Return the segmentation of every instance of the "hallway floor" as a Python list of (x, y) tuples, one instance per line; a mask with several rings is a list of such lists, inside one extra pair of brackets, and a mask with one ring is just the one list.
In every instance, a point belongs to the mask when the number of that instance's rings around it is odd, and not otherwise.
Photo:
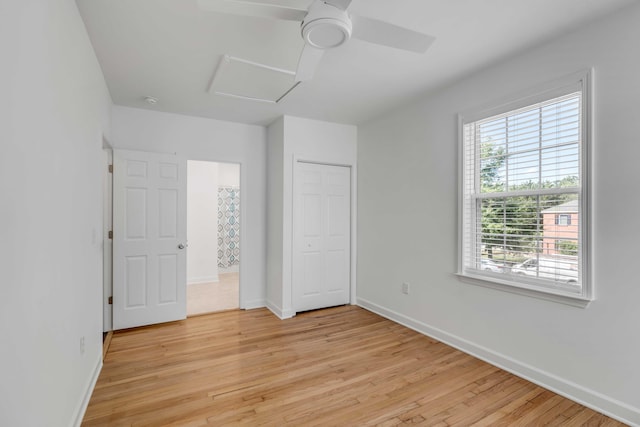
[(223, 273), (219, 274), (219, 282), (204, 283), (187, 285), (187, 315), (189, 316), (239, 308), (239, 273)]

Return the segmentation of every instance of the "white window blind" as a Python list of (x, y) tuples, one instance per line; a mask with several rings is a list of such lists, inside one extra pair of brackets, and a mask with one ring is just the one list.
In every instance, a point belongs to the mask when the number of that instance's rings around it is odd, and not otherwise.
[(582, 223), (584, 212), (583, 194), (585, 169), (583, 165), (584, 134), (583, 91), (579, 90), (521, 108), (470, 122), (463, 122), (462, 189), (462, 226), (461, 274), (495, 281), (513, 286), (584, 298), (588, 293), (584, 286), (584, 229)]

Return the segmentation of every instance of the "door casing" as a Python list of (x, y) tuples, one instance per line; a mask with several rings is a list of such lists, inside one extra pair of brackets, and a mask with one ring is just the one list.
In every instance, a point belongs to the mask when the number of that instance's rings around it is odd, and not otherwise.
[[(293, 171), (292, 254), (292, 275), (291, 304), (294, 312), (320, 308), (326, 306), (354, 303), (354, 274), (353, 252), (354, 248), (353, 233), (353, 221), (354, 215), (353, 190), (354, 178), (351, 165), (345, 165), (295, 159)], [(319, 208), (326, 210), (326, 214), (321, 220), (323, 237), (304, 236), (302, 217), (303, 212), (301, 194), (305, 165), (310, 165), (307, 172), (320, 171), (323, 175), (323, 180), (331, 174), (337, 177), (337, 174), (346, 175), (347, 199), (344, 203), (343, 207), (346, 211), (344, 236), (345, 242), (339, 243), (345, 250), (344, 254), (340, 256), (340, 261), (345, 263), (346, 271), (340, 275), (340, 282), (345, 281), (346, 285), (341, 283), (341, 289), (329, 289), (330, 283), (336, 281), (336, 277), (330, 277), (334, 271), (329, 266), (330, 241), (336, 239), (324, 234), (328, 229), (328, 207), (330, 195), (326, 194), (324, 200), (320, 201)], [(322, 288), (326, 295), (314, 297), (311, 293), (308, 298), (301, 297), (299, 285), (303, 279), (305, 269), (303, 265), (305, 258), (322, 260), (322, 283), (317, 286)], [(315, 246), (321, 241), (321, 253), (317, 253)], [(307, 245), (310, 249), (307, 253), (314, 256), (304, 257)], [(326, 186), (323, 191), (329, 191)], [(323, 182), (324, 186), (330, 185)]]

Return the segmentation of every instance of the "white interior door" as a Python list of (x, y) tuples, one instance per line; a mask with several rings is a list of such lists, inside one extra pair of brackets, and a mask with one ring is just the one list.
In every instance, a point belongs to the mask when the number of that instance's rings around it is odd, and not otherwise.
[(294, 242), (292, 289), (292, 305), (296, 312), (350, 303), (350, 217), (351, 193), (350, 168), (346, 167), (296, 162), (294, 174), (293, 238)]
[(114, 190), (113, 209), (113, 329), (120, 329), (184, 319), (186, 315), (186, 160), (171, 155), (123, 150), (114, 150), (113, 186)]

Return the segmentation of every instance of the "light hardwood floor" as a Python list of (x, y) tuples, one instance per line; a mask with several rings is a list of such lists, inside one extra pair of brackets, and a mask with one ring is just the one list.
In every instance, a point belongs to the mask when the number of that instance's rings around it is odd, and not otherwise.
[(294, 318), (282, 321), (265, 309), (225, 312), (190, 318), (183, 321), (115, 333), (83, 422), (83, 426), (225, 426), (229, 425), (302, 426), (338, 426), (414, 424), (436, 426), (525, 426), (548, 425), (578, 426), (585, 425), (617, 426), (622, 424), (488, 364), (358, 307), (346, 306), (299, 314)]
[(220, 273), (218, 282), (203, 283), (187, 285), (187, 315), (190, 316), (226, 310), (235, 309), (239, 308), (239, 273)]

